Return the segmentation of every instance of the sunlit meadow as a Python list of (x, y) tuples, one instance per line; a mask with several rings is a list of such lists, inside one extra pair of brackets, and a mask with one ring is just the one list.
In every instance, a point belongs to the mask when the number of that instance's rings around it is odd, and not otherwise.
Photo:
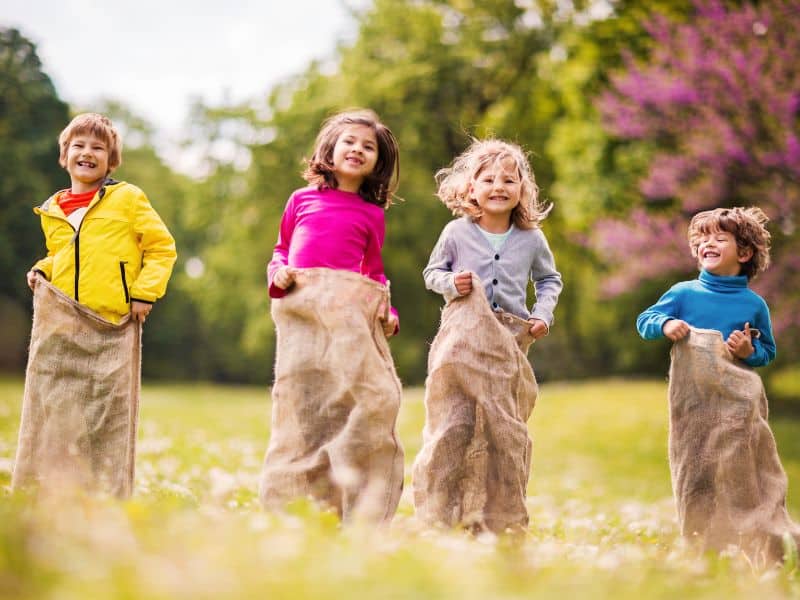
[[(667, 421), (665, 382), (608, 380), (576, 384), (544, 384), (530, 423), (534, 443), (533, 470), (529, 491), (530, 530), (524, 539), (472, 537), (461, 531), (433, 531), (414, 522), (408, 477), (411, 463), (420, 445), (424, 412), (421, 389), (406, 390), (398, 428), (406, 451), (406, 487), (397, 516), (389, 528), (341, 527), (335, 517), (300, 501), (284, 515), (265, 513), (258, 505), (256, 494), (259, 469), (269, 434), (269, 398), (267, 389), (198, 385), (146, 385), (143, 389), (135, 493), (131, 500), (79, 497), (33, 504), (27, 496), (8, 493), (23, 389), (21, 379), (4, 379), (0, 387), (0, 598), (103, 598), (440, 598), (481, 599), (537, 597), (580, 598), (778, 598), (800, 596), (792, 562), (779, 571), (755, 572), (739, 555), (703, 556), (686, 547), (677, 534), (666, 457)], [(776, 418), (772, 423), (790, 480), (790, 511), (800, 517), (800, 423)]]

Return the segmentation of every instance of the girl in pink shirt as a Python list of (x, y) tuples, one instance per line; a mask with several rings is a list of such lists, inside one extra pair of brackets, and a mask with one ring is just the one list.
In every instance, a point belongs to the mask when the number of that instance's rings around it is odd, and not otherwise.
[(385, 338), (397, 334), (399, 323), (397, 312), (391, 308), (381, 252), (385, 234), (384, 210), (391, 204), (399, 170), (399, 150), (393, 134), (372, 111), (351, 111), (328, 118), (317, 138), (314, 151), (303, 176), (310, 185), (295, 191), (286, 203), (275, 248), (267, 272), (277, 343), (271, 437), (262, 472), (260, 494), (263, 505), (275, 509), (296, 497), (310, 497), (334, 509), (344, 520), (358, 513), (378, 522), (390, 519), (396, 508), (402, 486), (403, 452), (394, 430), (401, 390)]
[[(281, 298), (290, 291), (297, 268), (323, 267), (360, 273), (385, 285), (387, 281), (383, 268), (381, 252), (385, 234), (384, 211), (391, 203), (399, 172), (399, 149), (393, 134), (370, 110), (336, 115), (327, 121), (317, 138), (314, 152), (303, 175), (310, 185), (295, 191), (289, 198), (282, 217), (278, 239), (267, 271), (270, 298)], [(399, 322), (397, 311), (393, 308), (383, 326), (387, 336), (397, 334)]]

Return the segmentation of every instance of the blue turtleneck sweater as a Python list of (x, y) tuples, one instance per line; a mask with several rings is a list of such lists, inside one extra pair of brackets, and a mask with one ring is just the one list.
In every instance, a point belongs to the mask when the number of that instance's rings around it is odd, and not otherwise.
[(698, 279), (677, 283), (660, 298), (658, 302), (641, 313), (637, 319), (637, 330), (644, 339), (656, 339), (664, 336), (662, 327), (669, 319), (681, 319), (696, 328), (719, 330), (725, 341), (733, 330), (743, 330), (746, 322), (761, 332), (760, 337), (752, 340), (755, 352), (743, 362), (753, 367), (767, 365), (775, 358), (776, 350), (768, 307), (764, 299), (748, 288), (747, 276), (718, 276), (701, 269)]

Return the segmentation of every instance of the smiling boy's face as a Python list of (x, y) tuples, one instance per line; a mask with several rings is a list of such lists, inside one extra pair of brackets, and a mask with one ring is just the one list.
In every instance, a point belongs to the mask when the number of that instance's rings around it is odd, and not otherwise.
[(741, 264), (748, 261), (752, 256), (752, 248), (740, 254), (735, 236), (730, 232), (718, 230), (702, 235), (699, 240), (699, 245), (697, 249), (697, 254), (700, 267), (715, 275), (722, 276), (732, 276), (739, 275), (741, 271)]
[(108, 165), (109, 154), (107, 145), (105, 141), (91, 134), (78, 134), (71, 139), (67, 148), (66, 163), (65, 167), (71, 178), (73, 193), (83, 193), (98, 188), (109, 172)]

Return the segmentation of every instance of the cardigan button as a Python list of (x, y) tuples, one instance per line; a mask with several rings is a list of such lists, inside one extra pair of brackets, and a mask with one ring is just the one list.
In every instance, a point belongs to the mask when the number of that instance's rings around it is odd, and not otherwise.
[(498, 306), (497, 302), (493, 302), (492, 304), (493, 308), (498, 308)]
[(493, 279), (492, 282), (493, 285), (497, 285), (498, 284), (498, 280), (497, 279)]
[(495, 260), (499, 260), (500, 259), (500, 255), (499, 254), (495, 254), (494, 258)]

